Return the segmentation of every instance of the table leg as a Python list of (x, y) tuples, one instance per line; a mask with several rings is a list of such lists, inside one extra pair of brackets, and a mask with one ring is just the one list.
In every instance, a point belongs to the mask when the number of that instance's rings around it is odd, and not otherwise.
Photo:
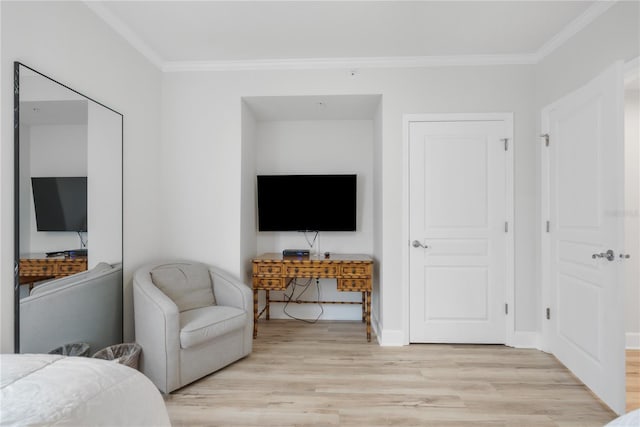
[(371, 340), (371, 291), (367, 291), (366, 294), (366, 321), (367, 341), (370, 342)]
[(362, 322), (365, 323), (366, 321), (366, 293), (364, 290), (362, 293)]
[(258, 318), (258, 289), (254, 289), (253, 292), (253, 309), (254, 313), (253, 338), (257, 338)]
[(270, 320), (270, 292), (269, 290), (265, 290), (266, 298), (266, 320)]

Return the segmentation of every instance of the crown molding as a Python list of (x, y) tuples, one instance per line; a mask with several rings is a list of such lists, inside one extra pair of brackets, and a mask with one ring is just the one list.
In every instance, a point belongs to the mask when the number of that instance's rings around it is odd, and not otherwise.
[(145, 57), (154, 65), (159, 69), (162, 69), (164, 61), (158, 53), (145, 42), (127, 25), (104, 6), (100, 2), (87, 0), (83, 0), (84, 4), (108, 25), (118, 34), (122, 37), (133, 47)]
[(366, 57), (332, 58), (269, 59), (263, 60), (166, 61), (134, 32), (131, 28), (99, 2), (88, 0), (82, 1), (98, 16), (160, 70), (164, 72), (215, 71), (290, 70), (333, 69), (386, 68), (415, 68), (461, 66), (518, 65), (534, 65), (552, 53), (618, 2), (620, 0), (598, 0), (537, 50), (533, 53), (493, 55), (416, 56), (408, 57)]
[(449, 56), (388, 57), (319, 58), (260, 60), (214, 61), (183, 61), (165, 62), (161, 71), (168, 72), (201, 71), (236, 71), (259, 70), (288, 70), (374, 68), (410, 68), (460, 66), (505, 65), (527, 65), (536, 63), (537, 57), (533, 54), (515, 55), (471, 55)]
[(535, 54), (538, 62), (545, 58), (561, 46), (571, 38), (603, 14), (619, 0), (598, 0), (580, 15), (573, 20), (558, 33), (546, 42)]

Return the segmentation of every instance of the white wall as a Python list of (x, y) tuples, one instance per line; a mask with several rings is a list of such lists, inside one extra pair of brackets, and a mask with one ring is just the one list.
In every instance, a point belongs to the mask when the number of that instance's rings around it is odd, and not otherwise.
[(196, 72), (167, 73), (164, 77), (163, 145), (164, 197), (162, 204), (166, 210), (162, 231), (164, 251), (215, 263), (241, 276), (247, 260), (241, 258), (241, 198), (242, 190), (241, 97), (246, 96), (264, 96), (381, 94), (383, 99), (380, 113), (381, 121), (375, 125), (382, 131), (380, 141), (373, 142), (381, 148), (376, 155), (376, 177), (381, 185), (374, 190), (376, 218), (382, 225), (374, 250), (376, 258), (383, 261), (379, 271), (380, 321), (392, 337), (402, 333), (404, 316), (400, 289), (404, 278), (401, 259), (402, 237), (402, 115), (406, 113), (453, 112), (515, 112), (516, 202), (516, 261), (517, 329), (535, 330), (537, 284), (534, 280), (535, 273), (533, 240), (535, 232), (535, 149), (531, 136), (535, 134), (535, 118), (532, 101), (535, 97), (533, 66), (481, 66), (410, 69), (364, 69), (353, 79), (343, 70)]
[(631, 258), (625, 261), (625, 279), (626, 284), (625, 301), (625, 331), (627, 335), (627, 347), (640, 348), (640, 90), (625, 91), (625, 253), (630, 254)]
[[(356, 232), (321, 232), (313, 250), (320, 250), (321, 255), (326, 251), (338, 253), (373, 253), (373, 124), (371, 120), (303, 120), (297, 121), (268, 121), (258, 122), (255, 149), (255, 174), (357, 174)], [(302, 232), (259, 232), (257, 238), (257, 253), (280, 252), (286, 248), (310, 248)], [(361, 307), (353, 305), (325, 305), (321, 319), (361, 320)], [(334, 283), (321, 283), (321, 299), (332, 301), (361, 301), (361, 294), (338, 292)], [(320, 310), (315, 306), (291, 304), (287, 311), (298, 318), (315, 319)], [(274, 304), (270, 314), (274, 318), (284, 318), (281, 304)], [(317, 299), (316, 287), (312, 285), (302, 299), (311, 300)], [(292, 209), (305, 210), (315, 207), (296, 205), (292, 196)], [(281, 292), (272, 292), (274, 299), (281, 299)], [(306, 233), (309, 239), (313, 239), (314, 233)]]
[(617, 60), (630, 60), (638, 56), (640, 41), (638, 30), (638, 18), (640, 14), (640, 2), (632, 1), (619, 1), (600, 17), (593, 22), (540, 62), (536, 67), (536, 103), (538, 112), (544, 106), (575, 90), (584, 85)]
[(240, 259), (245, 261), (240, 267), (241, 276), (245, 283), (250, 284), (252, 267), (250, 260), (257, 255), (256, 214), (256, 186), (255, 182), (256, 156), (255, 152), (257, 123), (254, 115), (250, 107), (244, 102), (242, 102), (241, 121), (242, 125), (241, 138), (242, 149), (241, 156), (242, 181), (241, 186), (241, 238)]
[(383, 261), (382, 223), (383, 219), (382, 214), (382, 137), (382, 110), (383, 97), (381, 99), (374, 114), (373, 123), (373, 192), (372, 196), (373, 202), (373, 250), (374, 264), (373, 269), (372, 298), (371, 315), (376, 334), (380, 337), (381, 333), (379, 329), (382, 324), (382, 318), (380, 306), (380, 301), (382, 297), (382, 290), (380, 284), (380, 280)]
[(124, 264), (125, 272), (124, 307), (125, 341), (133, 338), (131, 295), (131, 274), (141, 264), (160, 256), (159, 232), (159, 210), (160, 152), (158, 148), (160, 137), (161, 73), (81, 2), (1, 2), (1, 58), (2, 128), (0, 151), (0, 295), (0, 352), (13, 351), (13, 291), (12, 287), (13, 255), (13, 131), (12, 116), (13, 100), (11, 96), (13, 85), (13, 61), (20, 61), (124, 114)]
[(88, 102), (88, 131), (87, 140), (88, 150), (86, 158), (87, 168), (87, 203), (88, 269), (92, 268), (101, 262), (107, 262), (112, 264), (122, 262), (122, 241), (118, 238), (122, 233), (122, 116), (93, 102)]

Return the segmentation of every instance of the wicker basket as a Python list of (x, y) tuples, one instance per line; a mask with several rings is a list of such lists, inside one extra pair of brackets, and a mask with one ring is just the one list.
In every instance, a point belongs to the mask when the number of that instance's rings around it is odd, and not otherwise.
[(95, 358), (109, 360), (128, 366), (137, 370), (138, 368), (139, 357), (142, 349), (141, 346), (136, 343), (125, 343), (107, 347), (99, 351), (92, 356)]
[(56, 348), (48, 352), (52, 354), (68, 356), (88, 357), (90, 353), (90, 345), (86, 343), (70, 343)]

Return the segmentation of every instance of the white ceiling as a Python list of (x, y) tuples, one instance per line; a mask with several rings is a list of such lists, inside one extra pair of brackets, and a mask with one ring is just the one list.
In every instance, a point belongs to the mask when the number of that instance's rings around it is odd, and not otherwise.
[(160, 66), (170, 63), (288, 60), (300, 60), (330, 58), (379, 58), (463, 56), (476, 55), (539, 55), (565, 34), (565, 39), (587, 24), (595, 9), (605, 10), (612, 2), (577, 1), (268, 1), (91, 1), (86, 4), (123, 35), (135, 46)]

